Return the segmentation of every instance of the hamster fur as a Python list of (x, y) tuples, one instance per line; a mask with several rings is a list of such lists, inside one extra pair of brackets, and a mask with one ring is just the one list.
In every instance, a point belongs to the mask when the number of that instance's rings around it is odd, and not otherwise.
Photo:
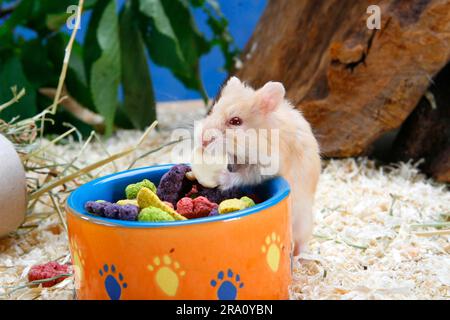
[[(224, 144), (231, 143), (230, 139), (225, 138), (225, 130), (230, 129), (268, 129), (279, 129), (279, 155), (279, 171), (274, 175), (280, 175), (287, 179), (291, 187), (292, 211), (292, 228), (295, 245), (294, 254), (298, 254), (306, 244), (312, 234), (313, 224), (313, 213), (312, 209), (317, 185), (321, 169), (321, 162), (318, 143), (312, 132), (311, 127), (299, 111), (294, 108), (285, 98), (285, 90), (282, 84), (277, 82), (269, 82), (260, 89), (255, 90), (247, 86), (236, 77), (232, 77), (225, 85), (218, 100), (214, 105), (211, 112), (202, 122), (201, 140), (204, 148), (212, 147), (216, 144)], [(227, 149), (229, 158), (241, 160), (240, 164), (234, 164), (232, 172), (224, 169), (219, 178), (220, 188), (225, 189), (237, 186), (257, 184), (272, 176), (261, 176), (261, 167), (257, 164), (244, 163), (249, 146), (237, 146), (237, 148)], [(270, 146), (272, 142), (270, 137), (265, 139)], [(211, 136), (206, 132), (216, 132)], [(233, 142), (236, 137), (232, 136)]]

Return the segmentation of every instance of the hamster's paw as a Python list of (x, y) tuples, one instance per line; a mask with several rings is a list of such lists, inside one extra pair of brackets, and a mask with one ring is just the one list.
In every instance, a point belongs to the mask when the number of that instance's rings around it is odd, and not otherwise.
[(300, 253), (309, 251), (308, 250), (308, 243), (311, 237), (312, 233), (312, 228), (303, 228), (301, 233), (294, 233), (294, 256), (296, 256), (300, 255)]
[(232, 188), (238, 185), (239, 183), (239, 175), (236, 173), (231, 172), (226, 169), (225, 169), (220, 172), (220, 173), (218, 177), (219, 187), (220, 190), (224, 191)]

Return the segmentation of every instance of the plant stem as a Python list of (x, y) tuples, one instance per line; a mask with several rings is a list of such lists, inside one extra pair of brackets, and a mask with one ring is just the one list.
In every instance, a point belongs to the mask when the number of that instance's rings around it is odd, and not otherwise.
[(409, 226), (412, 228), (423, 228), (427, 227), (440, 228), (450, 227), (450, 222), (440, 222), (436, 223), (420, 224), (413, 224)]
[(446, 229), (448, 230), (442, 230), (426, 232), (418, 232), (412, 233), (417, 236), (422, 236), (426, 237), (428, 236), (445, 235), (450, 235), (450, 229)]
[(64, 83), (67, 72), (68, 66), (70, 59), (72, 48), (76, 37), (77, 31), (80, 27), (81, 17), (82, 12), (84, 3), (84, 0), (79, 0), (76, 21), (67, 46), (65, 50), (65, 54), (63, 62), (62, 70), (60, 75), (58, 84), (53, 102), (51, 111), (53, 115), (56, 111), (57, 105), (60, 98)]
[(68, 228), (64, 217), (60, 207), (57, 201), (55, 201), (54, 197), (52, 193), (53, 192), (50, 192), (48, 193), (53, 204), (58, 214), (60, 221), (64, 228), (67, 234), (68, 231)]
[(25, 95), (26, 91), (23, 87), (19, 93), (16, 92), (16, 89), (12, 88), (13, 96), (13, 98), (9, 101), (1, 105), (0, 106), (0, 112), (1, 112), (8, 107), (13, 104), (16, 103)]

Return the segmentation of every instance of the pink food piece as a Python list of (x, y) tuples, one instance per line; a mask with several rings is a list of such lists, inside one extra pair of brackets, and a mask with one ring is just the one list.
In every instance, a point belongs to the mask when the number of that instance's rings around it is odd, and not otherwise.
[(208, 216), (210, 212), (219, 206), (215, 203), (211, 202), (205, 197), (201, 197), (194, 198), (193, 201), (193, 212), (196, 217), (204, 217)]
[(193, 203), (192, 199), (188, 197), (184, 197), (178, 201), (176, 207), (176, 211), (187, 218), (189, 218), (189, 216), (193, 214)]
[[(56, 262), (50, 262), (40, 265), (36, 265), (32, 266), (28, 274), (28, 280), (30, 281), (43, 280), (53, 278), (63, 274), (67, 274), (70, 273), (70, 265), (62, 265)], [(62, 276), (60, 278), (46, 282), (43, 282), (42, 285), (44, 287), (51, 287), (67, 278), (67, 276)]]
[(186, 197), (190, 197), (190, 199), (193, 195), (194, 196), (198, 194), (198, 189), (197, 185), (194, 184), (192, 187), (192, 189), (184, 196)]
[(174, 207), (172, 203), (165, 201), (162, 202), (164, 203), (171, 208), (174, 209)]

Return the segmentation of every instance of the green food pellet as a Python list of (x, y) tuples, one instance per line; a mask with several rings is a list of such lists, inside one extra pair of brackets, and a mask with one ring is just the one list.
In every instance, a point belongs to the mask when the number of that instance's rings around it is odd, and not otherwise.
[(137, 199), (138, 205), (140, 208), (155, 207), (160, 209), (166, 212), (172, 216), (176, 220), (186, 220), (186, 218), (179, 214), (172, 208), (159, 199), (157, 195), (149, 189), (144, 187), (138, 192)]
[(143, 222), (156, 222), (171, 221), (175, 221), (175, 219), (168, 213), (158, 208), (154, 207), (148, 207), (146, 208), (141, 210), (141, 211), (138, 216), (138, 221)]
[(248, 208), (255, 206), (255, 202), (250, 198), (246, 196), (242, 197), (239, 199), (244, 202), (247, 209)]
[(140, 182), (135, 184), (131, 184), (126, 187), (125, 191), (127, 199), (134, 199), (138, 196), (137, 195), (141, 188), (145, 187), (149, 189), (153, 192), (156, 193), (156, 186), (150, 181), (146, 179), (144, 179), (144, 180)]

